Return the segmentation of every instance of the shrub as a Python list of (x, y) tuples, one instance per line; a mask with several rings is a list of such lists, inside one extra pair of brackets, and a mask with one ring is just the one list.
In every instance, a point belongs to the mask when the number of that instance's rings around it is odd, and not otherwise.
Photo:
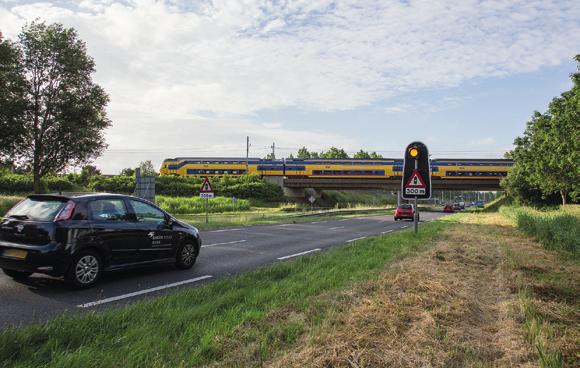
[(546, 211), (541, 211), (526, 207), (505, 207), (501, 207), (500, 212), (510, 218), (525, 232), (535, 237), (547, 248), (568, 251), (577, 254), (580, 249), (580, 216), (572, 210), (565, 209)]
[[(205, 213), (205, 199), (197, 197), (177, 197), (157, 196), (156, 201), (157, 205), (169, 212), (173, 214), (188, 214)], [(211, 213), (217, 213), (233, 211), (233, 204), (230, 198), (222, 197), (216, 197), (208, 201), (208, 211)], [(250, 210), (250, 204), (248, 200), (241, 199), (237, 201), (235, 208), (239, 211), (245, 211)]]
[(92, 176), (89, 182), (88, 187), (91, 191), (102, 192), (119, 193), (130, 194), (134, 192), (135, 188), (135, 178), (128, 176), (114, 176), (110, 177), (98, 176)]
[[(23, 174), (8, 174), (0, 176), (0, 193), (24, 193), (33, 191), (33, 178), (31, 175)], [(50, 177), (46, 177), (42, 179), (43, 191), (48, 192), (73, 191), (78, 187), (64, 176), (52, 176)]]

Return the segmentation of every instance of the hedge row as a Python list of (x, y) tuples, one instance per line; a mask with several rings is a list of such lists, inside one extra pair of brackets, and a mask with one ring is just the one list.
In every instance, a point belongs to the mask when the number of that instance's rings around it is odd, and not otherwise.
[[(0, 176), (0, 193), (24, 193), (33, 191), (33, 179), (31, 175), (11, 174), (8, 174)], [(63, 177), (46, 177), (42, 179), (43, 191), (53, 192), (66, 191), (73, 191), (76, 189), (76, 185)]]
[[(211, 181), (217, 195), (230, 197), (245, 198), (258, 198), (262, 200), (274, 202), (284, 200), (283, 193), (280, 187), (274, 184), (267, 182), (258, 176), (251, 176), (229, 177), (213, 177)], [(48, 177), (43, 180), (46, 192), (85, 190), (100, 192), (121, 193), (130, 194), (134, 192), (135, 184), (135, 178), (131, 176), (114, 176), (110, 177), (100, 176), (91, 177), (86, 188), (81, 188), (65, 176), (60, 177)], [(170, 196), (195, 197), (199, 195), (199, 190), (204, 178), (188, 178), (164, 176), (156, 178), (156, 194)], [(33, 185), (32, 176), (19, 174), (8, 174), (0, 176), (0, 193), (24, 193), (33, 191)]]

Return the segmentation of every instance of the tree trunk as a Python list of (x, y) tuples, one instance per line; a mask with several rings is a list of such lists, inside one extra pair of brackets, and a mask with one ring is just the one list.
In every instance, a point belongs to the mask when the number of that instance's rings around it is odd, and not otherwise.
[(40, 174), (37, 170), (33, 170), (33, 190), (35, 194), (40, 194), (42, 191), (42, 186)]
[(567, 203), (567, 193), (568, 195), (567, 191), (561, 190), (560, 192), (562, 199), (562, 205), (566, 205)]

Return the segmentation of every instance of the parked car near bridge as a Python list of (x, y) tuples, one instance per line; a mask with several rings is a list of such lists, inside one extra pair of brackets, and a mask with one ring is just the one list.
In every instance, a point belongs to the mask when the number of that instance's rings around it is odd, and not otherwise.
[(7, 275), (17, 279), (25, 278), (34, 273), (41, 273), (64, 278), (72, 287), (87, 288), (97, 283), (104, 271), (116, 270), (171, 261), (178, 269), (188, 269), (193, 266), (200, 251), (201, 239), (196, 228), (180, 221), (151, 203), (133, 196), (109, 194), (77, 194), (73, 195), (31, 195), (13, 207), (0, 221), (0, 267)]

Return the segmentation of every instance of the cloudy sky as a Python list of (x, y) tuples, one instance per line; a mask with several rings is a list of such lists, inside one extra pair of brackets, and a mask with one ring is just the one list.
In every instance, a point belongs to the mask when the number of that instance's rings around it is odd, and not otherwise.
[(580, 51), (580, 2), (574, 1), (379, 0), (349, 0), (261, 1), (255, 0), (143, 1), (86, 0), (30, 1), (0, 0), (0, 29), (7, 38), (15, 38), (24, 23), (38, 19), (76, 28), (98, 66), (94, 78), (112, 97), (107, 111), (114, 124), (107, 132), (108, 150), (96, 163), (108, 174), (150, 158), (158, 166), (164, 158), (178, 156), (245, 156), (246, 135), (251, 136), (250, 156), (263, 157), (275, 141), (277, 157), (285, 156), (303, 146), (320, 151), (336, 145), (352, 152), (361, 149), (377, 151), (387, 157), (400, 157), (405, 146), (412, 140), (424, 140), (435, 157), (500, 157), (522, 131), (533, 110), (545, 110), (551, 98), (570, 88), (569, 74), (577, 69), (572, 57)]

